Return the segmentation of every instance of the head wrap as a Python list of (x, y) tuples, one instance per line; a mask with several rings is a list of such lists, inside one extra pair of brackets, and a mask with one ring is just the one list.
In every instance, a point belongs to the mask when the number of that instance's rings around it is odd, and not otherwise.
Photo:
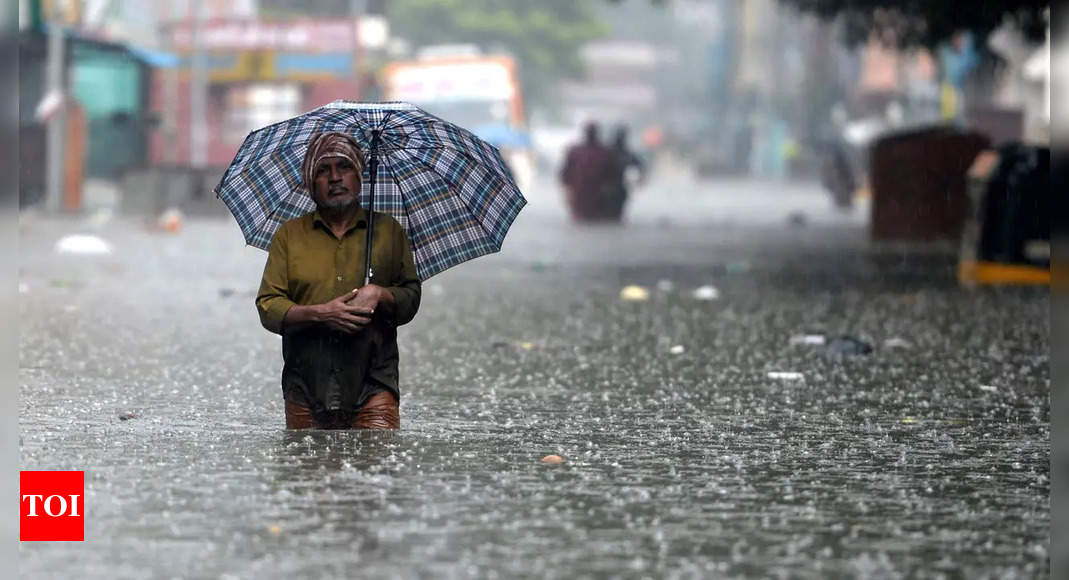
[(340, 157), (348, 160), (355, 166), (358, 176), (362, 174), (364, 166), (364, 159), (363, 154), (357, 143), (351, 136), (337, 132), (322, 132), (314, 135), (310, 140), (302, 165), (302, 175), (304, 182), (310, 193), (314, 191), (315, 172), (318, 165), (323, 159), (330, 157)]

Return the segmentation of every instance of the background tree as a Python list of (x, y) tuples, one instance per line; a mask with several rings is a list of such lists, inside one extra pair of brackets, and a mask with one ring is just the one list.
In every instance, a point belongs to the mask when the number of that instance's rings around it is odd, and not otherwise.
[(502, 49), (517, 57), (521, 79), (528, 101), (538, 102), (547, 95), (550, 88), (558, 79), (579, 75), (582, 71), (578, 55), (582, 43), (607, 35), (608, 29), (596, 16), (589, 0), (394, 0), (385, 4), (392, 34), (418, 46), (446, 43), (474, 43), (485, 49)]
[(844, 27), (845, 41), (852, 44), (864, 43), (872, 34), (886, 43), (897, 46), (920, 46), (932, 48), (949, 39), (957, 30), (970, 30), (981, 40), (1008, 19), (1019, 26), (1028, 38), (1038, 41), (1044, 38), (1046, 26), (1046, 12), (1049, 8), (1049, 0), (780, 0), (785, 3), (827, 19), (841, 16)]

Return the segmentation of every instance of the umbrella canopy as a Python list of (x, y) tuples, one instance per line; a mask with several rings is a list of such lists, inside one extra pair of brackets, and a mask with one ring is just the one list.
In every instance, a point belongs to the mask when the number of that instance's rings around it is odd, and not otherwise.
[(450, 267), (483, 255), (499, 251), (508, 229), (526, 202), (498, 150), (464, 129), (406, 103), (363, 103), (336, 101), (302, 115), (249, 133), (215, 191), (237, 220), (248, 244), (267, 250), (276, 230), (285, 222), (313, 211), (316, 206), (301, 176), (301, 165), (311, 136), (321, 132), (336, 131), (351, 135), (369, 156), (362, 178), (361, 205), (393, 216), (407, 232), (419, 275), (424, 280)]

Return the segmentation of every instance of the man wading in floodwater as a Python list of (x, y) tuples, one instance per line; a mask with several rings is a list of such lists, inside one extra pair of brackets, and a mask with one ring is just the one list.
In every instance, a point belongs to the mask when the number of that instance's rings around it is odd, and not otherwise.
[(302, 177), (317, 207), (316, 211), (284, 223), (273, 238), (256, 302), (261, 322), (267, 330), (282, 335), (283, 360), (282, 383), (287, 428), (399, 429), (398, 349), (396, 327), (412, 320), (420, 304), (421, 286), (405, 231), (393, 217), (375, 212), (372, 262), (375, 283), (357, 288), (363, 281), (366, 246), (367, 212), (359, 203), (364, 157), (356, 142), (348, 135), (333, 133), (319, 133), (311, 139), (302, 166)]

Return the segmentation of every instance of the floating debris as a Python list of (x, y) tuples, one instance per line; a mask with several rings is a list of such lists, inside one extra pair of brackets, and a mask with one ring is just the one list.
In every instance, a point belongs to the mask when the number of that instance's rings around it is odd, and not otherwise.
[(807, 334), (803, 335), (797, 335), (790, 337), (789, 343), (792, 345), (812, 345), (821, 346), (826, 344), (826, 338), (824, 335), (812, 334)]
[(127, 413), (123, 413), (118, 416), (120, 421), (126, 421), (139, 418), (142, 416), (138, 413), (129, 412)]
[(548, 464), (559, 464), (564, 461), (562, 457), (558, 455), (554, 454), (550, 454), (543, 457), (541, 461)]
[(271, 525), (268, 529), (269, 532), (273, 535), (278, 535), (280, 534), (282, 530), (281, 526), (277, 525)]
[(795, 381), (804, 380), (804, 376), (801, 372), (783, 371), (772, 371), (767, 373), (768, 379), (791, 381)]
[(524, 350), (530, 350), (534, 349), (536, 345), (532, 342), (525, 342), (527, 341), (519, 343), (519, 347)]
[(793, 227), (805, 227), (808, 221), (807, 217), (805, 213), (801, 211), (793, 211), (788, 215), (787, 220), (789, 225)]
[(219, 289), (219, 295), (221, 299), (225, 299), (237, 296), (250, 297), (256, 296), (258, 292), (257, 290), (238, 290), (234, 288), (225, 287)]
[(709, 301), (718, 299), (720, 296), (719, 290), (715, 287), (710, 285), (702, 286), (694, 290), (692, 294), (693, 298), (697, 300), (702, 300)]
[(967, 420), (958, 418), (952, 419), (921, 419), (911, 416), (903, 417), (900, 422), (904, 424), (924, 424), (937, 425), (962, 426), (967, 424)]
[(169, 233), (177, 233), (181, 231), (183, 219), (183, 215), (181, 211), (175, 208), (170, 208), (162, 213), (157, 220), (157, 225), (160, 229)]
[(111, 254), (112, 248), (110, 244), (104, 240), (96, 236), (90, 235), (70, 235), (62, 238), (56, 243), (54, 248), (57, 253), (64, 253), (90, 255)]
[(991, 385), (981, 385), (980, 384), (979, 389), (986, 392), (994, 392), (998, 391), (997, 386)]
[(624, 301), (647, 301), (649, 298), (649, 291), (643, 287), (635, 285), (628, 285), (623, 288), (620, 293), (620, 299)]
[(737, 261), (735, 262), (730, 262), (725, 265), (725, 269), (726, 273), (732, 274), (743, 273), (748, 272), (751, 268), (751, 264), (747, 261)]
[(843, 356), (866, 355), (872, 353), (873, 349), (871, 345), (854, 337), (848, 336), (840, 336), (829, 341), (826, 345), (825, 350), (826, 354), (837, 356)]
[(896, 337), (894, 337), (884, 341), (884, 347), (888, 349), (908, 349), (913, 347), (912, 343), (904, 339)]
[(669, 350), (670, 354), (677, 355), (685, 353), (685, 347), (681, 345), (673, 345)]

